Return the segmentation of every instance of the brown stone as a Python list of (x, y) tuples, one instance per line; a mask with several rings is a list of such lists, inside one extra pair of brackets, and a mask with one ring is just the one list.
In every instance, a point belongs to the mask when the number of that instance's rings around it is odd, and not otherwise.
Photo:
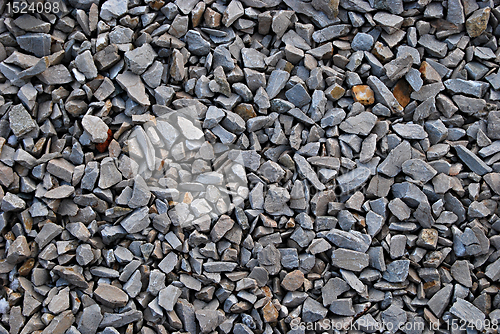
[(327, 15), (332, 20), (336, 18), (339, 12), (338, 8), (339, 6), (339, 0), (312, 0), (311, 4), (316, 10), (321, 11)]
[(436, 249), (438, 240), (438, 231), (434, 229), (423, 229), (420, 233), (420, 234), (417, 240), (417, 245), (423, 248), (430, 249)]
[(411, 86), (403, 79), (402, 79), (398, 81), (393, 90), (393, 94), (396, 99), (403, 108), (407, 106), (409, 104), (410, 100), (410, 95), (412, 91)]
[(96, 148), (100, 153), (104, 153), (108, 147), (113, 137), (113, 134), (111, 129), (108, 129), (108, 137), (106, 141), (102, 143), (96, 144)]
[(367, 85), (358, 85), (353, 87), (352, 86), (352, 91), (354, 100), (364, 105), (370, 105), (374, 103), (375, 102), (374, 93), (372, 89)]
[(373, 54), (383, 63), (385, 63), (392, 59), (394, 55), (390, 48), (386, 46), (380, 42), (377, 41), (374, 46), (372, 50), (372, 54)]
[(193, 200), (194, 199), (192, 194), (190, 192), (186, 192), (184, 195), (183, 201), (182, 202), (186, 204), (191, 204), (191, 203)]
[(466, 28), (467, 32), (472, 39), (479, 36), (486, 30), (490, 15), (490, 11), (491, 11), (490, 7), (485, 7), (476, 11), (467, 19), (466, 24)]
[(423, 285), (423, 287), (426, 297), (429, 298), (439, 291), (441, 286), (440, 283), (440, 281), (436, 280), (432, 280), (434, 281), (425, 282)]
[(275, 307), (271, 301), (270, 301), (263, 307), (262, 311), (265, 323), (273, 323), (277, 321), (278, 319), (279, 314)]
[(422, 74), (422, 78), (426, 84), (434, 83), (436, 82), (440, 82), (441, 78), (437, 71), (428, 63), (426, 61), (422, 61), (422, 63), (419, 69), (420, 73)]
[(29, 258), (18, 270), (19, 275), (23, 276), (27, 276), (31, 271), (34, 266), (35, 262), (36, 261), (32, 258)]
[(304, 281), (304, 276), (303, 272), (299, 270), (296, 270), (291, 272), (286, 275), (281, 283), (281, 284), (286, 290), (290, 291), (294, 291), (298, 289), (303, 285)]
[(222, 15), (209, 7), (205, 10), (204, 14), (204, 18), (206, 26), (210, 28), (216, 28), (220, 26)]
[(252, 118), (257, 116), (256, 112), (255, 112), (253, 107), (251, 104), (241, 103), (234, 110), (234, 112), (240, 116), (243, 120), (247, 121)]
[(165, 2), (161, 0), (159, 1), (153, 1), (149, 3), (149, 5), (152, 9), (156, 10), (160, 10), (165, 4)]
[(262, 292), (264, 293), (266, 297), (271, 298), (273, 297), (273, 294), (271, 290), (268, 286), (265, 286), (261, 288)]
[(293, 71), (294, 66), (293, 64), (287, 61), (286, 61), (285, 65), (283, 69), (285, 71), (291, 73), (292, 69)]
[(334, 85), (328, 88), (325, 92), (325, 93), (327, 96), (327, 98), (332, 99), (330, 100), (335, 101), (341, 98), (345, 93), (345, 89), (341, 86), (339, 84), (335, 83)]
[(201, 1), (199, 2), (198, 2), (194, 9), (193, 9), (191, 13), (192, 17), (192, 22), (193, 28), (198, 26), (201, 22), (206, 7), (205, 2)]

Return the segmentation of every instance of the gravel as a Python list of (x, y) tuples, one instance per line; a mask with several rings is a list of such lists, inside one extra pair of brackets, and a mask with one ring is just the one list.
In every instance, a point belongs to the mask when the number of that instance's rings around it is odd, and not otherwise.
[(360, 332), (446, 333), (452, 324), (466, 323), (470, 332), (489, 331), (487, 320), (499, 320), (500, 242), (500, 82), (498, 48), (500, 8), (498, 1), (452, 0), (421, 3), (396, 0), (286, 0), (174, 1), (70, 0), (45, 3), (43, 9), (59, 5), (57, 13), (9, 13), (7, 5), (0, 4), (0, 273), (3, 289), (0, 295), (0, 333), (84, 334), (155, 333), (306, 333), (296, 323), (325, 324), (328, 319)]

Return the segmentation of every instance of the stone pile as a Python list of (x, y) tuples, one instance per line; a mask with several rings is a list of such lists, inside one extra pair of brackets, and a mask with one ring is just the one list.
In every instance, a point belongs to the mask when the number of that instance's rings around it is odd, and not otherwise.
[(0, 2), (0, 234), (0, 334), (36, 334), (305, 333), (312, 324), (319, 333), (333, 324), (344, 333), (358, 332), (457, 333), (450, 325), (468, 327), (468, 332), (493, 331), (500, 318), (500, 48), (500, 1), (422, 0), (173, 0), (45, 0), (49, 12), (10, 13), (5, 2)]

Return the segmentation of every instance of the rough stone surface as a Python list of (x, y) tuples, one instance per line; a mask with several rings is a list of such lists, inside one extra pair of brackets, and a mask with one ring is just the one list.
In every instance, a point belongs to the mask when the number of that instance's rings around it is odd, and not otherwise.
[[(499, 3), (470, 0), (426, 1), (380, 0), (241, 0), (219, 1), (179, 0), (71, 0), (59, 2), (30, 3), (26, 13), (14, 13), (17, 2), (4, 1), (0, 18), (0, 275), (4, 288), (0, 298), (0, 333), (85, 334), (219, 333), (224, 334), (330, 332), (317, 326), (329, 320), (360, 328), (334, 331), (420, 334), (450, 331), (442, 322), (459, 320), (470, 325), (466, 332), (483, 332), (486, 317), (500, 320), (498, 289), (500, 278), (500, 224), (498, 205), (500, 195), (500, 75), (498, 69)], [(296, 322), (316, 325), (314, 329), (293, 328)], [(425, 323), (425, 329), (408, 328)]]

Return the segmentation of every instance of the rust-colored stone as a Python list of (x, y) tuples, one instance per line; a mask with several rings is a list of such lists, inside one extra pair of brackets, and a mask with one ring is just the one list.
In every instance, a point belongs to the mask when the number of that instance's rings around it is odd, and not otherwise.
[(294, 66), (293, 64), (287, 61), (283, 69), (283, 70), (288, 72), (291, 73), (292, 69), (293, 71)]
[(183, 203), (187, 204), (191, 204), (191, 203), (193, 200), (194, 199), (192, 194), (190, 192), (186, 192), (183, 199)]
[(24, 264), (20, 267), (18, 271), (19, 275), (23, 276), (27, 276), (31, 271), (34, 266), (35, 262), (36, 261), (32, 258), (27, 259)]
[(201, 1), (200, 1), (191, 12), (193, 28), (198, 26), (200, 24), (206, 7), (205, 2)]
[(467, 32), (472, 39), (479, 36), (486, 30), (490, 15), (491, 9), (488, 7), (476, 10), (467, 20), (466, 23), (466, 28)]
[(209, 7), (205, 10), (204, 14), (204, 18), (206, 26), (210, 28), (216, 28), (220, 26), (222, 15)]
[(372, 54), (374, 54), (382, 63), (386, 63), (392, 59), (394, 55), (390, 48), (377, 41), (374, 46), (372, 50)]
[(327, 89), (326, 94), (327, 98), (333, 101), (336, 101), (345, 95), (345, 89), (341, 86), (338, 84), (334, 84), (334, 86)]
[(160, 10), (165, 4), (165, 2), (161, 0), (153, 1), (149, 3), (149, 5), (152, 9), (156, 10)]
[(106, 141), (102, 143), (96, 144), (96, 148), (100, 153), (104, 153), (108, 147), (112, 139), (113, 138), (111, 129), (108, 129), (108, 137)]
[(6, 240), (14, 241), (16, 238), (12, 231), (10, 231), (8, 232), (4, 235), (4, 237)]
[(286, 275), (281, 283), (281, 284), (286, 290), (291, 291), (295, 291), (301, 287), (303, 285), (304, 281), (304, 275), (302, 271), (298, 270), (294, 270)]
[(265, 295), (266, 297), (271, 298), (273, 297), (273, 294), (271, 290), (268, 286), (265, 286), (261, 288), (261, 289)]
[(370, 105), (374, 103), (375, 102), (374, 93), (372, 89), (367, 85), (358, 85), (352, 87), (352, 91), (354, 100), (364, 105)]
[(240, 116), (243, 120), (247, 121), (252, 118), (257, 116), (256, 112), (254, 110), (253, 106), (250, 104), (244, 103), (240, 103), (234, 110), (234, 112)]
[(428, 84), (437, 82), (441, 81), (441, 78), (437, 71), (428, 63), (426, 61), (422, 61), (421, 65), (419, 69), (420, 73), (422, 74), (422, 78), (424, 82)]
[(398, 81), (393, 90), (393, 95), (394, 95), (396, 99), (403, 108), (407, 106), (409, 104), (410, 100), (410, 95), (412, 91), (412, 90), (409, 84), (403, 79), (402, 79)]
[(262, 311), (265, 323), (273, 323), (277, 321), (278, 319), (279, 314), (275, 307), (272, 303), (270, 300), (263, 308)]

